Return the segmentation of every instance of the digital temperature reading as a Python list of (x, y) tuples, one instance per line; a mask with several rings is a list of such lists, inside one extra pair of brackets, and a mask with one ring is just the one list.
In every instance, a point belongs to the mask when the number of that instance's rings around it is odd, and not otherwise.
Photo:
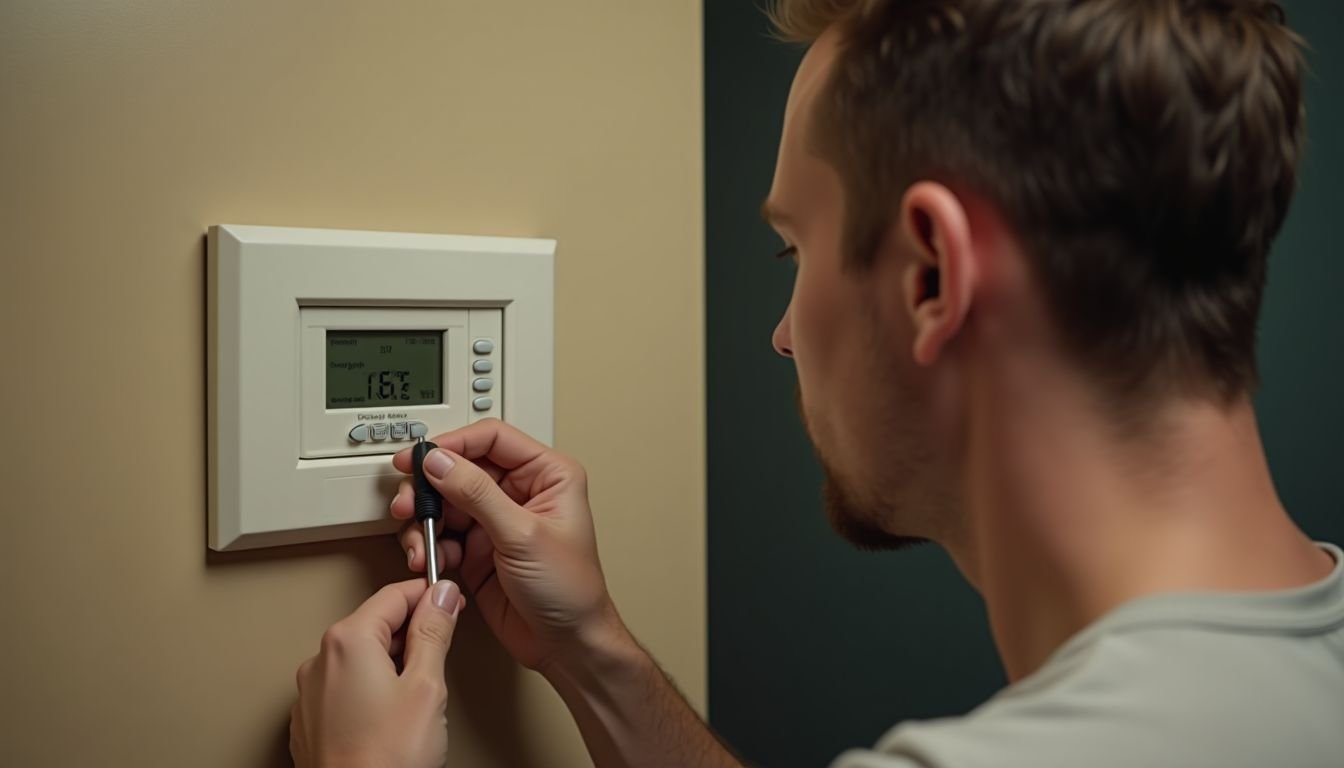
[(327, 333), (326, 396), (328, 409), (426, 405), (442, 403), (443, 333), (430, 331), (329, 331)]

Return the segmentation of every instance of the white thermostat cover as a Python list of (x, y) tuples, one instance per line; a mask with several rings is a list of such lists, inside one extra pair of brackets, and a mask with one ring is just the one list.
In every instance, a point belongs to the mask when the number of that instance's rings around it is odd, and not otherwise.
[[(358, 442), (347, 427), (363, 423), (424, 424), (430, 437), (482, 418), (500, 417), (549, 445), (553, 438), (553, 240), (224, 225), (209, 229), (207, 254), (208, 310), (208, 546), (217, 550), (234, 550), (387, 533), (397, 529), (387, 510), (402, 475), (391, 467), (391, 454), (411, 442)], [(327, 408), (326, 331), (405, 332), (442, 339), (442, 402), (412, 407)]]

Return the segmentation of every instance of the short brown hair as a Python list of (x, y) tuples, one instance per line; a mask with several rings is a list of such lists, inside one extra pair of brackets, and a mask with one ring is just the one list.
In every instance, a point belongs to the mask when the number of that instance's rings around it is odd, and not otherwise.
[(770, 12), (781, 37), (805, 43), (838, 24), (842, 46), (825, 93), (817, 102), (810, 142), (838, 171), (846, 193), (844, 241), (847, 263), (860, 269), (870, 263), (904, 189), (924, 177), (965, 185), (998, 205), (1026, 247), (1056, 324), (1068, 348), (1112, 395), (1193, 394), (1230, 400), (1256, 386), (1255, 335), (1270, 245), (1284, 220), (1293, 192), (1304, 129), (1301, 39), (1286, 27), (1279, 4), (1263, 0), (777, 0)]

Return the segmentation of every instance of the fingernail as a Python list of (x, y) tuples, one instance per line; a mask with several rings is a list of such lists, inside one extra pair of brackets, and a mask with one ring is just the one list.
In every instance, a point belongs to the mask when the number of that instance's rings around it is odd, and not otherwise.
[(415, 551), (414, 547), (409, 547), (407, 550), (407, 560), (408, 568), (413, 568), (413, 563), (415, 556)]
[(400, 492), (398, 492), (393, 498), (389, 506), (391, 508), (395, 508), (399, 499)]
[(452, 615), (456, 615), (460, 606), (460, 590), (457, 584), (450, 580), (440, 580), (434, 587), (432, 598), (435, 605), (439, 608), (446, 611)]
[(440, 479), (450, 471), (454, 465), (454, 462), (444, 451), (435, 449), (428, 453), (424, 459), (423, 466), (427, 473), (436, 478)]

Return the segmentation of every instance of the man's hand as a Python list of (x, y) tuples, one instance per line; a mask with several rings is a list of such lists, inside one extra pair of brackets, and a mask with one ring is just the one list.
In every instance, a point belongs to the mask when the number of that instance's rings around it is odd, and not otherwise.
[[(466, 603), (457, 584), (442, 580), (430, 591), (422, 579), (388, 585), (324, 633), (319, 654), (301, 664), (297, 676), (299, 698), (292, 711), (289, 745), (297, 767), (379, 766), (442, 768), (447, 757), (445, 661), (460, 610)], [(405, 665), (400, 675), (393, 658), (404, 649)]]
[[(584, 471), (578, 463), (497, 420), (486, 420), (433, 439), (440, 448), (429, 453), (424, 462), (426, 476), (443, 497), (443, 527), (465, 533), (465, 548), (453, 540), (444, 545), (444, 561), (461, 560), (461, 573), (487, 623), (516, 661), (543, 673), (571, 710), (597, 768), (640, 766), (700, 766), (704, 768), (739, 768), (740, 763), (727, 751), (623, 625), (610, 599), (598, 558)], [(421, 528), (410, 522), (401, 534), (412, 570), (423, 570), (425, 561)], [(392, 515), (405, 521), (413, 518), (414, 490), (407, 479), (392, 504)], [(395, 467), (409, 474), (412, 469), (409, 449), (395, 456)]]
[[(424, 463), (426, 475), (444, 499), (443, 528), (465, 534), (464, 551), (456, 540), (440, 544), (445, 550), (440, 562), (460, 562), (463, 580), (495, 635), (518, 662), (537, 671), (588, 653), (593, 646), (627, 641), (633, 646), (611, 603), (599, 561), (587, 494), (586, 476), (581, 465), (498, 420), (485, 420), (433, 439), (440, 449), (430, 452)], [(425, 564), (421, 528), (411, 521), (402, 532), (401, 541), (412, 570), (423, 571)], [(409, 479), (403, 481), (391, 508), (394, 518), (413, 520), (413, 488)], [(394, 465), (403, 472), (412, 472), (409, 449), (396, 455)]]

